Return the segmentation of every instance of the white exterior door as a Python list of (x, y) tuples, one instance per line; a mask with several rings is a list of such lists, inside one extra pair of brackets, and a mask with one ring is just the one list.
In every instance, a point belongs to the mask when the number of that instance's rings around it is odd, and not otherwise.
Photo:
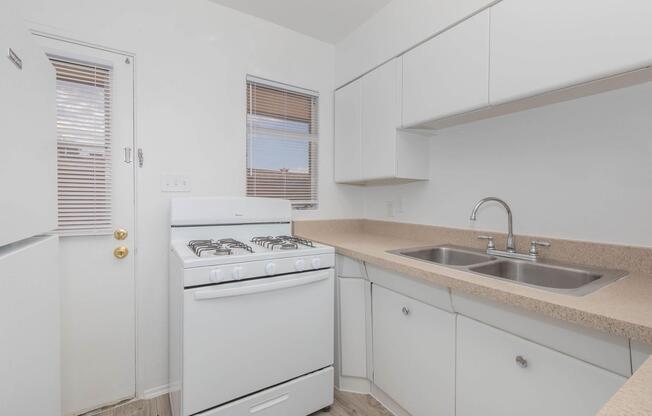
[[(134, 148), (133, 91), (133, 58), (105, 51), (38, 36), (38, 41), (52, 59), (61, 59), (57, 65), (58, 210), (60, 237), (60, 265), (62, 284), (62, 387), (64, 414), (77, 414), (135, 396), (135, 309), (134, 276), (134, 161), (130, 160)], [(126, 234), (118, 235), (117, 230), (124, 230)]]

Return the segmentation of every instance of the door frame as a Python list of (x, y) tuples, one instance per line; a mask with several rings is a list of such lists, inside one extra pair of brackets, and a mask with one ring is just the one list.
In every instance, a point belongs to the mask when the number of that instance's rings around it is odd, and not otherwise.
[[(137, 215), (139, 203), (138, 194), (139, 178), (138, 169), (142, 168), (138, 160), (139, 142), (138, 138), (137, 84), (137, 57), (135, 52), (120, 49), (89, 42), (83, 41), (48, 26), (33, 22), (28, 22), (31, 34), (35, 37), (40, 37), (60, 42), (124, 56), (130, 59), (132, 74), (132, 107), (133, 111), (132, 118), (132, 157), (133, 169), (132, 173), (133, 191), (133, 199), (134, 203), (132, 208), (134, 228), (132, 232), (134, 248), (133, 253), (134, 259), (133, 267), (134, 285), (134, 337), (135, 343), (134, 366), (135, 372), (134, 377), (135, 385), (134, 398), (144, 398), (144, 374), (140, 333), (140, 329), (142, 324), (138, 304), (140, 289), (140, 283), (138, 263), (139, 241), (139, 219)], [(74, 52), (70, 56), (74, 58)]]

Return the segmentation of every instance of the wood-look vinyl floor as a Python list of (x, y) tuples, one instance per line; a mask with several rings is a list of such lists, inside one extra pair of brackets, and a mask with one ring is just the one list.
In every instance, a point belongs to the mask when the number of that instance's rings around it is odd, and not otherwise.
[[(342, 392), (336, 390), (334, 403), (328, 411), (321, 411), (309, 416), (392, 416), (392, 414), (373, 398), (367, 395)], [(112, 408), (88, 413), (84, 416), (171, 416), (170, 406), (167, 394), (150, 400), (140, 400), (118, 405)]]
[(323, 416), (327, 415), (334, 416), (392, 416), (392, 413), (387, 410), (377, 401), (372, 397), (368, 395), (350, 393), (346, 392), (342, 392), (335, 390), (335, 399), (333, 404), (328, 411), (320, 411), (310, 416)]

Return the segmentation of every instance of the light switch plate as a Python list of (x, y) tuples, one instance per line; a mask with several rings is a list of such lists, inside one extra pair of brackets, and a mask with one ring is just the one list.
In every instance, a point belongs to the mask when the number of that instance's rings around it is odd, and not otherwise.
[(191, 181), (189, 175), (175, 174), (161, 174), (161, 192), (191, 192)]

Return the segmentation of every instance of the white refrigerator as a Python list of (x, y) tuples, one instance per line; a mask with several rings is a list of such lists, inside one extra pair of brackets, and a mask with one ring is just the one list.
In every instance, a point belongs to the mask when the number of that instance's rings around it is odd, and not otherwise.
[(60, 283), (58, 259), (58, 236), (45, 235), (56, 227), (57, 207), (57, 178), (56, 163), (57, 153), (55, 99), (55, 73), (47, 57), (35, 42), (22, 19), (16, 15), (12, 2), (2, 1), (0, 7), (0, 139), (0, 258), (0, 415), (24, 416), (33, 415), (55, 416), (61, 414), (60, 347)]

